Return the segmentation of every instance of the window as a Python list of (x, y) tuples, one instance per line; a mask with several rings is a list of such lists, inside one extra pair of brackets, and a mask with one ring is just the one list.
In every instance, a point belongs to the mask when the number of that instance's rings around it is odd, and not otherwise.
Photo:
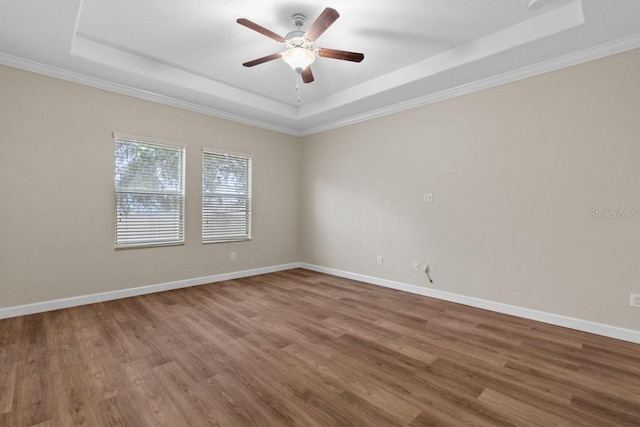
[(122, 136), (114, 134), (115, 144), (115, 175), (116, 207), (115, 248), (125, 248), (180, 244), (184, 243), (184, 195), (185, 147), (155, 142), (143, 141), (138, 138)]
[(238, 154), (204, 148), (203, 153), (202, 203), (202, 237), (204, 243), (247, 240), (251, 239), (251, 156), (244, 154)]

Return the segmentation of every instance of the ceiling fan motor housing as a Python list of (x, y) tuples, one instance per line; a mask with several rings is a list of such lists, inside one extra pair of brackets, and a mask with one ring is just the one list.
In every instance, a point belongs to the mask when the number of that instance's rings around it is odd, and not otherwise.
[(285, 37), (285, 41), (284, 43), (287, 49), (294, 48), (298, 48), (311, 49), (313, 44), (314, 43), (305, 37), (305, 32), (300, 30), (296, 30), (288, 33)]

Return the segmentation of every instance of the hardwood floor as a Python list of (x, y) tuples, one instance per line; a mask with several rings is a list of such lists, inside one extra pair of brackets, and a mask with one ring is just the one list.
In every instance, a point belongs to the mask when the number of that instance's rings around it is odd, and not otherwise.
[(4, 320), (0, 320), (0, 426), (116, 426), (250, 426), (254, 425), (349, 426), (429, 426), (433, 425), (522, 426), (640, 426), (640, 345), (624, 342), (303, 270), (289, 271)]

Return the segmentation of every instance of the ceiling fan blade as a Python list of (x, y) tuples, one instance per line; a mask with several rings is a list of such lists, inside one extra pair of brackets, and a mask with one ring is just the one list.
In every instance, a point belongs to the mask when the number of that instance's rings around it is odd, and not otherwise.
[(306, 83), (310, 83), (314, 81), (314, 77), (310, 66), (307, 67), (307, 68), (303, 70), (301, 74), (303, 82)]
[(243, 63), (243, 66), (247, 67), (251, 67), (270, 61), (277, 59), (281, 57), (281, 53), (276, 53), (274, 54), (269, 55), (247, 62)]
[(272, 39), (278, 42), (283, 42), (286, 40), (281, 36), (245, 18), (237, 18), (237, 23), (251, 29)]
[(339, 13), (334, 9), (330, 8), (326, 8), (320, 15), (313, 23), (305, 33), (305, 37), (310, 41), (314, 41), (330, 26), (340, 17)]
[(320, 48), (317, 53), (318, 56), (323, 57), (341, 60), (356, 62), (361, 62), (364, 58), (364, 54), (361, 53), (351, 52), (340, 50), (329, 49), (325, 48)]

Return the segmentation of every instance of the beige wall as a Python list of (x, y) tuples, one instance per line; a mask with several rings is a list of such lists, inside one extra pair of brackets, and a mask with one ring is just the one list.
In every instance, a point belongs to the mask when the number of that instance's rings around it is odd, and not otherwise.
[[(6, 67), (0, 67), (0, 308), (60, 298), (122, 289), (298, 261), (300, 249), (300, 144), (297, 138), (205, 116)], [(186, 182), (186, 244), (182, 246), (118, 251), (113, 250), (114, 184), (114, 145), (111, 136), (114, 131), (124, 133), (180, 141), (188, 144)], [(253, 240), (249, 242), (201, 245), (200, 223), (201, 149), (203, 145), (253, 154), (254, 194)], [(232, 263), (228, 254), (236, 251), (238, 259)]]
[[(640, 293), (640, 219), (592, 219), (590, 209), (640, 210), (640, 49), (440, 103), (305, 138), (297, 138), (205, 116), (6, 67), (0, 69), (0, 308), (299, 261), (427, 287), (425, 275), (412, 269), (413, 261), (431, 264), (436, 289), (632, 329), (640, 330), (640, 309), (629, 308), (629, 292)], [(187, 153), (186, 242), (185, 246), (119, 251), (113, 250), (113, 131), (189, 143)], [(200, 244), (200, 152), (202, 144), (254, 154), (254, 239), (250, 242), (206, 245)], [(422, 203), (424, 192), (434, 192), (434, 204)], [(229, 252), (238, 252), (238, 261), (229, 261)], [(385, 257), (383, 266), (376, 265), (377, 255)]]
[[(430, 263), (435, 281), (432, 288), (627, 328), (640, 330), (640, 309), (629, 307), (629, 292), (640, 293), (640, 219), (593, 219), (590, 209), (640, 209), (640, 49), (630, 52), (379, 119), (303, 138), (303, 262), (427, 287), (425, 274), (413, 271), (412, 262)], [(424, 192), (434, 192), (434, 204), (422, 203)], [(383, 267), (375, 264), (378, 255), (385, 257)]]

